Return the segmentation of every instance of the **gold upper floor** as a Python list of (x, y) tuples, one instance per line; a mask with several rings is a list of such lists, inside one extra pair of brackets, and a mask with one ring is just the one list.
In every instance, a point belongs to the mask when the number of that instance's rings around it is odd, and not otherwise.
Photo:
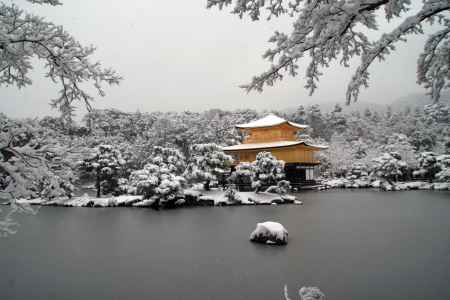
[(240, 129), (244, 134), (243, 144), (256, 143), (262, 143), (282, 141), (294, 141), (298, 140), (298, 134), (303, 130), (298, 128), (293, 127), (288, 124), (282, 124), (270, 127), (252, 128)]

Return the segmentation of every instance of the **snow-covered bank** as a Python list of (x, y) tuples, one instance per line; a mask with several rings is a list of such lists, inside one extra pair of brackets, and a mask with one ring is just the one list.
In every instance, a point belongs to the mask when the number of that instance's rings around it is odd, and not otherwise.
[[(64, 198), (49, 200), (38, 198), (29, 200), (25, 199), (15, 200), (19, 203), (24, 203), (32, 205), (72, 207), (144, 207), (165, 208), (203, 206), (225, 206), (248, 205), (268, 205), (291, 204), (301, 205), (304, 203), (298, 199), (298, 196), (287, 194), (280, 194), (264, 192), (241, 192), (237, 191), (233, 199), (228, 199), (226, 190), (218, 189), (212, 189), (208, 191), (194, 188), (184, 190), (182, 195), (169, 205), (160, 202), (158, 198), (153, 198), (146, 199), (141, 195), (125, 195), (99, 198), (91, 197), (87, 195), (76, 197), (70, 199)], [(446, 182), (432, 183), (423, 181), (401, 182), (391, 182), (376, 180), (372, 181), (359, 179), (352, 180), (344, 178), (336, 178), (338, 179), (323, 180), (320, 185), (315, 186), (315, 190), (321, 190), (343, 188), (349, 189), (368, 188), (376, 189), (384, 191), (429, 190), (450, 191), (450, 183)]]
[(374, 180), (356, 179), (338, 178), (333, 179), (324, 180), (318, 188), (319, 190), (323, 189), (338, 188), (374, 188), (386, 191), (418, 190), (450, 190), (450, 182), (441, 182), (431, 183), (423, 181), (399, 182), (390, 182), (383, 180)]
[[(181, 197), (175, 201), (171, 207), (198, 206), (220, 206), (243, 205), (266, 205), (289, 204), (303, 204), (294, 195), (281, 195), (264, 192), (259, 193), (251, 192), (236, 192), (236, 197), (238, 201), (228, 199), (224, 190), (218, 189), (213, 189), (207, 191), (192, 189), (187, 189)], [(20, 199), (16, 202), (23, 203), (27, 203), (31, 205), (53, 206), (76, 207), (156, 207), (161, 207), (161, 205), (157, 205), (157, 199), (152, 198), (144, 200), (143, 196), (139, 196), (125, 195), (114, 197), (96, 198), (85, 195), (80, 197), (76, 197), (71, 199), (63, 198), (54, 200), (34, 199), (30, 200)]]

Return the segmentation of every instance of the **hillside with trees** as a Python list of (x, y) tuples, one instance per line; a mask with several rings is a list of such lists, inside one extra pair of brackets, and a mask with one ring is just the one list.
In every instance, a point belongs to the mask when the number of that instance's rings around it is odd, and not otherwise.
[[(93, 111), (85, 115), (81, 124), (73, 124), (68, 128), (61, 118), (49, 117), (35, 119), (13, 120), (1, 114), (2, 129), (1, 136), (1, 171), (0, 185), (3, 199), (14, 198), (45, 198), (70, 197), (82, 193), (85, 186), (94, 185), (98, 197), (110, 194), (138, 193), (170, 200), (187, 185), (201, 182), (207, 190), (225, 176), (232, 163), (231, 158), (222, 152), (220, 146), (236, 144), (243, 138), (233, 125), (247, 122), (268, 113), (251, 110), (226, 111), (217, 109), (200, 112), (173, 112), (131, 113), (109, 109)], [(331, 112), (323, 113), (319, 105), (300, 106), (293, 112), (275, 112), (287, 119), (312, 126), (298, 138), (329, 146), (320, 155), (322, 176), (326, 178), (344, 177), (354, 179), (369, 178), (391, 181), (422, 180), (444, 182), (449, 182), (450, 146), (449, 106), (437, 103), (418, 109), (393, 112), (389, 107), (382, 112), (368, 110), (345, 113), (338, 103)], [(259, 190), (260, 183), (268, 178), (251, 174), (260, 174), (255, 165), (237, 167), (238, 172), (227, 182), (233, 182), (238, 177)]]

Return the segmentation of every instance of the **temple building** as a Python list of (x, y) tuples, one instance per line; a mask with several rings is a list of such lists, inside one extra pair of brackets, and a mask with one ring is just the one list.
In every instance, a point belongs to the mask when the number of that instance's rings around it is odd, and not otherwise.
[(317, 167), (320, 163), (315, 154), (319, 151), (328, 148), (324, 146), (313, 145), (299, 139), (299, 134), (310, 126), (288, 121), (275, 115), (271, 114), (263, 118), (244, 124), (235, 125), (237, 129), (241, 130), (244, 135), (244, 140), (241, 144), (225, 147), (223, 148), (224, 152), (230, 155), (234, 158), (235, 164), (242, 162), (251, 162), (255, 160), (258, 153), (264, 151), (271, 152), (277, 159), (285, 161), (285, 167), (286, 179), (293, 184), (303, 184), (313, 180), (318, 174), (318, 169)]

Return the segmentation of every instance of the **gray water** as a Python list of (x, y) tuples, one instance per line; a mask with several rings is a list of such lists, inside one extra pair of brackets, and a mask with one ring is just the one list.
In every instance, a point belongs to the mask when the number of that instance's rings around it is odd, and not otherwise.
[[(328, 191), (301, 193), (304, 206), (207, 207), (157, 211), (146, 209), (118, 208), (67, 208), (43, 207), (36, 216), (20, 216), (20, 230), (16, 235), (0, 240), (0, 299), (187, 299), (282, 299), (283, 286), (287, 283), (292, 299), (297, 299), (296, 292), (301, 285), (319, 286), (329, 299), (450, 299), (450, 192), (420, 192)], [(281, 221), (289, 231), (289, 244), (285, 247), (259, 245), (248, 242), (248, 237), (256, 223), (265, 220)]]

